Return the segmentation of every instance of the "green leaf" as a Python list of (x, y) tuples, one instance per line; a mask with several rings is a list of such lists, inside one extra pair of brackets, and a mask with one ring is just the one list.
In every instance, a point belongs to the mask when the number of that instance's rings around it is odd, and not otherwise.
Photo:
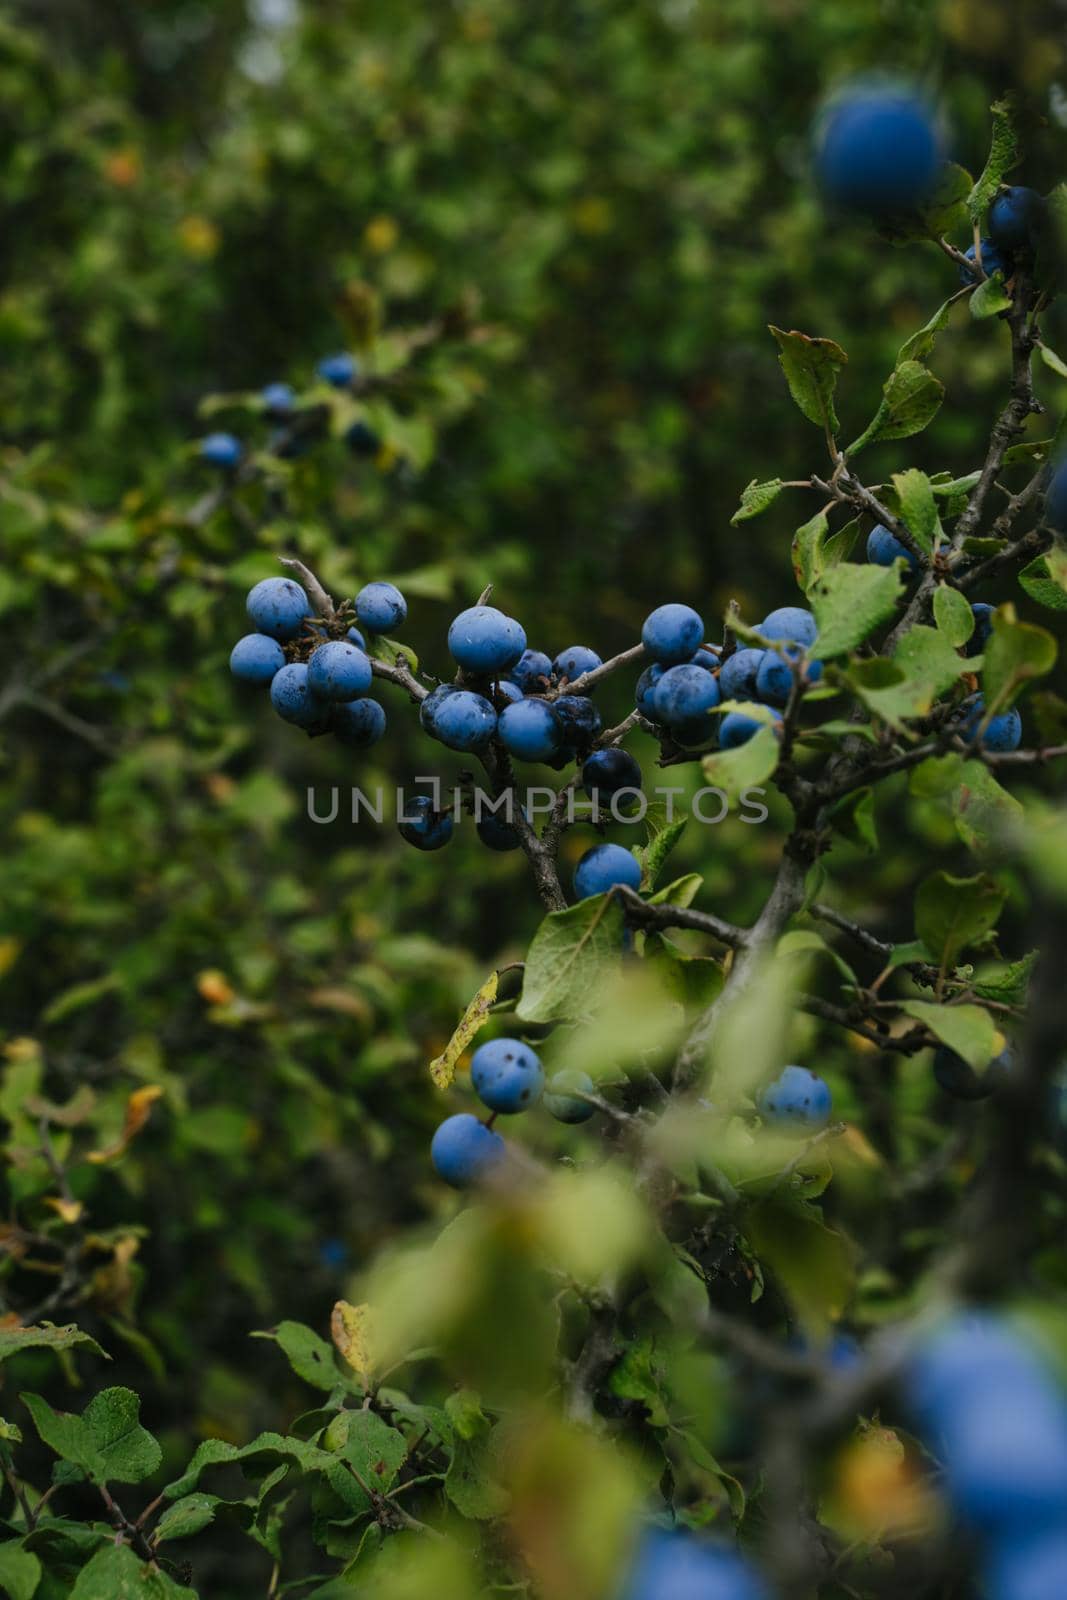
[(1067, 552), (1056, 549), (1047, 555), (1036, 557), (1018, 576), (1018, 582), (1028, 596), (1049, 609), (1060, 611), (1067, 610)]
[(164, 1572), (153, 1564), (144, 1564), (127, 1545), (110, 1544), (96, 1553), (81, 1571), (69, 1593), (69, 1600), (198, 1600), (194, 1590), (177, 1584)]
[(82, 1423), (102, 1462), (101, 1477), (103, 1482), (137, 1483), (152, 1475), (162, 1462), (162, 1451), (157, 1441), (139, 1422), (140, 1399), (133, 1391), (119, 1386), (100, 1391), (89, 1403), (82, 1414)]
[(42, 1573), (41, 1563), (35, 1555), (25, 1549), (20, 1539), (0, 1543), (0, 1590), (12, 1600), (32, 1600)]
[[(773, 775), (777, 768), (781, 752), (781, 743), (779, 734), (769, 721), (750, 740), (736, 748), (707, 755), (703, 758), (702, 768), (707, 784), (723, 793), (732, 801), (741, 797), (746, 791), (762, 788)], [(757, 709), (752, 706), (751, 710), (754, 716)]]
[(868, 427), (848, 449), (846, 454), (852, 456), (871, 442), (909, 437), (923, 430), (938, 412), (944, 397), (944, 385), (919, 361), (905, 360), (896, 367), (884, 385), (883, 396), (876, 413)]
[(602, 895), (585, 899), (572, 907), (545, 916), (527, 952), (522, 993), (516, 1012), (523, 1021), (548, 1021), (588, 1016), (606, 973), (618, 962), (623, 933), (623, 910), (612, 895)]
[(185, 1497), (196, 1488), (202, 1471), (209, 1466), (233, 1461), (237, 1457), (239, 1447), (229, 1442), (216, 1439), (206, 1439), (199, 1444), (183, 1475), (165, 1486), (162, 1492), (168, 1499), (177, 1500)]
[(642, 866), (644, 883), (647, 888), (653, 887), (667, 859), (680, 840), (686, 828), (688, 819), (684, 817), (671, 821), (667, 821), (667, 810), (665, 802), (657, 802), (650, 805), (645, 820), (647, 844), (635, 852)]
[(994, 614), (991, 634), (985, 648), (982, 675), (982, 691), (987, 712), (999, 713), (1008, 709), (1025, 683), (1050, 671), (1056, 662), (1058, 651), (1057, 640), (1044, 629), (1032, 624), (1019, 622), (1012, 605), (1003, 605)]
[(851, 554), (860, 532), (860, 521), (857, 517), (831, 535), (826, 512), (821, 510), (807, 523), (797, 530), (792, 543), (792, 557), (793, 569), (799, 586), (806, 594), (825, 571), (847, 560)]
[(809, 1337), (821, 1338), (846, 1309), (856, 1285), (851, 1252), (843, 1236), (826, 1226), (812, 1206), (794, 1198), (767, 1199), (752, 1206), (743, 1223), (744, 1232), (759, 1261), (773, 1271)]
[(984, 1000), (1015, 1006), (1024, 1006), (1027, 1001), (1030, 979), (1039, 954), (1035, 950), (1013, 962), (1005, 964), (998, 968), (985, 971), (982, 977), (972, 980), (971, 987), (975, 995)]
[(976, 320), (985, 320), (1010, 309), (1012, 302), (1011, 296), (1005, 288), (1002, 274), (998, 271), (981, 282), (974, 291), (969, 300), (970, 314)]
[(960, 648), (971, 638), (974, 630), (974, 615), (970, 604), (958, 589), (941, 582), (933, 594), (933, 612), (938, 629), (953, 647)]
[(459, 1059), (488, 1019), (490, 1008), (496, 1002), (500, 972), (494, 971), (480, 988), (470, 1002), (443, 1052), (431, 1061), (429, 1069), (431, 1079), (437, 1088), (446, 1089), (452, 1084)]
[(213, 1523), (217, 1506), (221, 1503), (218, 1497), (202, 1493), (193, 1493), (175, 1502), (165, 1510), (156, 1525), (153, 1535), (154, 1540), (159, 1543), (191, 1537)]
[(692, 873), (675, 880), (647, 897), (649, 905), (670, 905), (686, 907), (690, 906), (703, 886), (704, 880), (701, 874)]
[(931, 482), (925, 473), (913, 468), (893, 475), (893, 482), (897, 491), (903, 521), (922, 550), (927, 554), (931, 554), (941, 530), (939, 516)]
[(968, 670), (968, 662), (958, 654), (951, 641), (939, 628), (932, 629), (924, 625), (917, 625), (901, 638), (893, 653), (892, 662), (904, 672), (909, 683), (915, 690), (915, 703), (918, 708), (912, 715), (925, 715), (939, 697), (952, 687), (960, 675)]
[(1067, 378), (1067, 364), (1055, 352), (1042, 342), (1038, 342), (1038, 350), (1041, 360), (1053, 373), (1062, 378)]
[(806, 418), (836, 436), (839, 427), (833, 399), (840, 368), (849, 361), (846, 353), (834, 340), (811, 337), (795, 330), (786, 332), (772, 325), (770, 331), (779, 345), (779, 357), (793, 400)]
[[(647, 1425), (653, 1428), (668, 1427), (670, 1418), (661, 1387), (661, 1376), (654, 1364), (654, 1338), (646, 1334), (626, 1346), (621, 1358), (612, 1369), (607, 1384), (608, 1391), (619, 1399), (638, 1402), (645, 1408)], [(699, 1296), (706, 1304), (706, 1297), (702, 1289)]]
[(859, 848), (872, 853), (878, 849), (873, 790), (869, 787), (863, 787), (845, 796), (829, 810), (828, 816), (834, 829)]
[(644, 954), (646, 962), (661, 980), (665, 993), (688, 1010), (703, 1009), (717, 998), (724, 985), (724, 972), (720, 964), (711, 958), (689, 956), (663, 935), (650, 932), (646, 937)]
[(971, 1004), (952, 1006), (917, 1000), (901, 1002), (900, 1011), (922, 1024), (942, 1043), (964, 1059), (975, 1071), (980, 1072), (988, 1065), (996, 1051), (997, 1030), (992, 1015), (982, 1007)]
[(98, 1482), (103, 1481), (103, 1461), (80, 1416), (56, 1411), (39, 1395), (24, 1392), (20, 1397), (29, 1411), (41, 1440), (60, 1458), (76, 1467), (86, 1476)]
[(846, 653), (865, 640), (875, 628), (892, 614), (903, 587), (903, 579), (898, 565), (888, 568), (870, 565), (842, 564), (825, 573), (813, 587), (810, 598), (818, 629), (818, 636), (810, 654), (815, 659), (827, 660)]
[(964, 768), (963, 758), (955, 752), (949, 752), (943, 755), (928, 758), (913, 769), (909, 778), (909, 790), (921, 799), (935, 799), (950, 793), (958, 788)]
[(29, 1348), (45, 1348), (59, 1352), (83, 1345), (91, 1353), (107, 1359), (111, 1359), (94, 1339), (73, 1325), (58, 1326), (45, 1322), (38, 1325), (0, 1329), (0, 1364)]
[(63, 1020), (70, 1015), (91, 1005), (122, 988), (122, 979), (117, 972), (109, 972), (97, 978), (78, 983), (64, 990), (53, 999), (42, 1013), (42, 1021), (50, 1025)]
[(981, 875), (970, 878), (957, 878), (941, 870), (926, 878), (917, 891), (915, 905), (915, 932), (932, 954), (935, 964), (946, 969), (955, 965), (961, 952), (982, 939), (996, 924), (1006, 899), (1006, 891), (988, 877)]
[[(385, 1493), (392, 1487), (400, 1468), (407, 1456), (407, 1441), (399, 1430), (390, 1426), (372, 1411), (360, 1409), (341, 1411), (327, 1429), (322, 1442), (325, 1449), (339, 1455), (354, 1468), (360, 1479), (374, 1491)], [(369, 1510), (370, 1504), (357, 1479), (345, 1474), (361, 1501)]]
[(777, 478), (765, 481), (752, 480), (742, 492), (740, 506), (731, 519), (731, 524), (736, 525), (760, 515), (773, 504), (780, 494), (783, 487), (782, 480)]
[(781, 956), (801, 954), (826, 956), (832, 961), (839, 973), (849, 985), (858, 985), (858, 980), (855, 971), (833, 946), (828, 943), (819, 932), (811, 928), (796, 928), (788, 931), (782, 935), (777, 944), (777, 953)]
[(991, 108), (993, 128), (990, 152), (983, 170), (967, 198), (967, 208), (972, 225), (981, 227), (988, 209), (1003, 182), (1005, 175), (1016, 165), (1019, 158), (1019, 149), (1013, 121), (1013, 110), (1010, 100), (1005, 98), (996, 101)]
[(271, 1330), (253, 1332), (252, 1337), (270, 1340), (278, 1344), (296, 1375), (312, 1386), (325, 1391), (331, 1391), (346, 1382), (336, 1365), (333, 1347), (306, 1325), (285, 1319)]
[(900, 348), (897, 359), (897, 366), (909, 361), (923, 362), (932, 352), (935, 346), (937, 335), (947, 327), (955, 301), (954, 298), (943, 303), (927, 323), (907, 340)]
[(966, 844), (977, 853), (1001, 851), (1016, 833), (1024, 815), (1023, 807), (1017, 799), (1000, 785), (983, 761), (972, 760), (964, 763), (960, 776), (960, 783), (952, 798), (952, 802), (957, 831)]
[(459, 1440), (444, 1480), (445, 1493), (462, 1516), (475, 1521), (487, 1521), (497, 1518), (509, 1508), (509, 1496), (495, 1475), (495, 1434), (487, 1434), (470, 1441)]

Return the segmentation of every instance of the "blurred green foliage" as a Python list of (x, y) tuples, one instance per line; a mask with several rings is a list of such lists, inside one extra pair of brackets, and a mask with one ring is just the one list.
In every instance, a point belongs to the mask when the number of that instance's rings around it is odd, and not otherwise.
[[(539, 918), (520, 861), (457, 844), (444, 869), (369, 828), (317, 827), (304, 813), (307, 784), (405, 782), (426, 760), (410, 728), (360, 762), (290, 736), (224, 670), (248, 585), (292, 550), (340, 594), (387, 574), (415, 601), (411, 644), (439, 664), (447, 616), (488, 584), (549, 651), (583, 638), (605, 654), (630, 642), (651, 602), (684, 595), (715, 617), (735, 597), (751, 617), (789, 597), (794, 504), (783, 498), (753, 529), (728, 525), (746, 482), (808, 471), (809, 431), (782, 385), (768, 322), (838, 339), (849, 349), (847, 437), (872, 415), (899, 345), (956, 286), (955, 268), (930, 245), (897, 251), (855, 224), (828, 223), (809, 182), (807, 134), (822, 98), (843, 76), (887, 65), (920, 73), (942, 99), (958, 159), (976, 171), (984, 158), (990, 99), (1008, 87), (1019, 93), (1032, 184), (1059, 180), (1066, 93), (1054, 19), (1037, 3), (1007, 10), (975, 0), (718, 0), (414, 3), (96, 5), (34, 0), (0, 20), (0, 625), (4, 630), (0, 978), (11, 1201), (43, 1211), (55, 1179), (25, 1097), (36, 1097), (61, 1159), (82, 1139), (70, 1200), (100, 1243), (77, 1320), (111, 1352), (108, 1382), (138, 1389), (175, 1474), (202, 1434), (242, 1443), (306, 1410), (307, 1392), (250, 1333), (295, 1316), (319, 1330), (380, 1245), (445, 1207), (425, 1154), (439, 1106), (425, 1071), (488, 970), (521, 954)], [(339, 435), (310, 455), (279, 461), (251, 395), (276, 378), (310, 391), (317, 356), (346, 345), (368, 356), (385, 382), (364, 409), (387, 443), (375, 460), (353, 457)], [(917, 855), (961, 848), (938, 798), (905, 799), (903, 780), (886, 805), (877, 860), (856, 839), (840, 860), (887, 933), (908, 935)], [(921, 469), (971, 470), (1003, 383), (1002, 351), (976, 326), (945, 344), (936, 365), (951, 402), (908, 458)], [(840, 1072), (842, 1051), (825, 1063), (844, 1117), (865, 1109), (867, 1134), (891, 1157), (928, 1155), (938, 1128), (926, 1078), (905, 1062), (896, 1085), (904, 1131), (886, 1114), (884, 1085)], [(740, 921), (757, 912), (782, 835), (729, 823), (678, 853)], [(243, 434), (266, 470), (245, 491), (220, 499), (190, 443), (216, 421)], [(597, 1448), (533, 1412), (517, 1458), (536, 1508), (547, 1461)], [(265, 1556), (238, 1573), (227, 1535), (197, 1547), (197, 1580), (212, 1597), (264, 1590)], [(27, 1351), (17, 1372), (66, 1411), (75, 1368)], [(650, 1475), (647, 1461), (607, 1470), (604, 1540)], [(873, 1318), (896, 1301), (910, 1266), (910, 1237), (894, 1259), (900, 1278), (869, 1284)], [(2, 1266), (14, 1310), (41, 1300), (15, 1250)], [(464, 1577), (398, 1576), (394, 1593), (463, 1592)], [(752, 1293), (748, 1256), (723, 1268), (732, 1295)], [(675, 1350), (677, 1389), (714, 1387)], [(655, 1389), (636, 1356), (619, 1402)], [(849, 1203), (870, 1212), (864, 1148)], [(900, 466), (892, 447), (872, 445), (870, 475)], [(1012, 884), (1011, 931), (1025, 930), (1027, 900)], [(532, 1311), (523, 1328), (539, 1373), (541, 1332)], [(545, 1593), (564, 1593), (543, 1550)]]

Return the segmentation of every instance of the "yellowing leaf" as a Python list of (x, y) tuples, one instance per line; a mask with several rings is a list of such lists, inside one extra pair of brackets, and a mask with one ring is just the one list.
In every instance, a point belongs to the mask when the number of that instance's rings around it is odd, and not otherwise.
[(496, 1000), (500, 974), (495, 970), (477, 992), (467, 1007), (445, 1050), (430, 1063), (430, 1077), (439, 1089), (446, 1089), (453, 1081), (457, 1064), (461, 1056), (488, 1018), (489, 1009)]
[(81, 1202), (70, 1200), (69, 1201), (57, 1196), (46, 1197), (44, 1203), (56, 1212), (65, 1223), (72, 1224), (78, 1221), (82, 1215), (84, 1208)]
[(0, 977), (6, 974), (14, 965), (21, 951), (21, 942), (12, 936), (0, 937)]
[(236, 997), (236, 992), (222, 972), (216, 969), (208, 969), (197, 975), (196, 986), (201, 998), (211, 1005), (223, 1005), (231, 1003)]
[(121, 1156), (131, 1141), (143, 1128), (147, 1122), (153, 1105), (164, 1093), (164, 1089), (157, 1085), (148, 1085), (133, 1092), (128, 1098), (123, 1129), (118, 1139), (110, 1146), (89, 1152), (87, 1158), (90, 1162), (101, 1164)]
[(371, 1350), (370, 1326), (372, 1319), (372, 1308), (366, 1303), (355, 1306), (340, 1299), (334, 1306), (331, 1316), (331, 1336), (334, 1344), (343, 1359), (359, 1376), (368, 1385), (374, 1369), (374, 1361)]

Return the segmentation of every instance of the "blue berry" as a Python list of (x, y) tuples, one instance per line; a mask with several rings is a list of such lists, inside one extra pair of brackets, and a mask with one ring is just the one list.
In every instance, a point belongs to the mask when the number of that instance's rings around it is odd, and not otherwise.
[(755, 1570), (739, 1552), (724, 1543), (707, 1541), (678, 1530), (652, 1529), (643, 1536), (629, 1572), (620, 1600), (769, 1600), (769, 1591)]
[(583, 764), (582, 775), (583, 788), (590, 798), (600, 803), (608, 803), (614, 795), (627, 790), (640, 790), (642, 782), (642, 772), (639, 764), (629, 752), (615, 746), (591, 752)]
[(992, 241), (1002, 251), (1009, 252), (1034, 249), (1045, 214), (1045, 202), (1042, 196), (1033, 189), (1021, 186), (1012, 186), (1000, 192), (990, 207), (987, 224)]
[(261, 580), (250, 591), (246, 600), (246, 610), (257, 631), (284, 642), (294, 638), (303, 630), (305, 619), (311, 615), (307, 595), (299, 584), (288, 578), (273, 577)]
[(1061, 1600), (1067, 1593), (1067, 1528), (1054, 1526), (1034, 1527), (1008, 1528), (994, 1543), (986, 1567), (986, 1582), (981, 1591), (993, 1600)]
[(654, 696), (656, 688), (666, 669), (658, 663), (653, 663), (639, 675), (635, 689), (635, 704), (638, 711), (649, 721), (655, 721), (656, 717)]
[(756, 677), (765, 653), (762, 649), (746, 647), (737, 650), (722, 663), (718, 678), (722, 700), (751, 700), (756, 698)]
[(1002, 1318), (991, 1313), (971, 1311), (957, 1313), (938, 1324), (919, 1346), (906, 1372), (906, 1395), (909, 1408), (926, 1431), (933, 1437), (974, 1401), (1012, 1392), (1023, 1393), (1045, 1386), (1047, 1375), (1038, 1351)]
[(260, 400), (264, 410), (270, 416), (276, 418), (288, 417), (294, 409), (296, 397), (292, 386), (283, 382), (276, 382), (268, 385), (261, 391)]
[(503, 810), (499, 812), (486, 811), (482, 814), (476, 815), (476, 830), (479, 838), (490, 849), (499, 853), (510, 852), (521, 848), (521, 840), (515, 822), (509, 822)]
[(631, 852), (616, 844), (607, 843), (594, 846), (582, 856), (576, 868), (573, 882), (576, 895), (580, 899), (602, 894), (617, 885), (624, 885), (636, 890), (640, 887), (642, 874), (640, 865)]
[(333, 387), (342, 388), (349, 387), (359, 370), (355, 360), (348, 352), (339, 352), (326, 356), (319, 360), (316, 366), (316, 374)]
[(701, 646), (704, 635), (704, 623), (699, 614), (689, 606), (673, 603), (659, 606), (646, 618), (642, 630), (642, 642), (648, 654), (653, 660), (665, 665), (672, 665), (689, 661)]
[(307, 665), (300, 663), (292, 663), (284, 666), (276, 673), (271, 683), (270, 694), (273, 707), (283, 720), (311, 732), (325, 731), (329, 724), (330, 706), (313, 693), (309, 685)]
[(243, 457), (243, 446), (237, 437), (227, 432), (213, 432), (205, 437), (200, 443), (200, 454), (202, 459), (211, 465), (224, 470), (231, 470), (237, 467)]
[(398, 830), (405, 841), (424, 851), (436, 851), (449, 843), (455, 830), (451, 813), (437, 811), (430, 796), (418, 795), (408, 799), (404, 799), (398, 819)]
[(566, 744), (579, 750), (587, 748), (601, 731), (602, 723), (600, 714), (595, 704), (589, 697), (582, 695), (561, 695), (551, 704), (562, 725)]
[(358, 628), (353, 626), (348, 628), (346, 635), (346, 640), (361, 650), (366, 651), (366, 643), (365, 638)]
[(424, 731), (434, 738), (438, 737), (436, 726), (436, 713), (442, 702), (451, 695), (462, 692), (458, 686), (450, 683), (442, 683), (437, 686), (422, 700), (419, 710), (420, 724)]
[(928, 198), (934, 186), (942, 158), (941, 143), (934, 118), (928, 106), (915, 95), (901, 88), (866, 87), (853, 90), (828, 109), (816, 158), (816, 168), (822, 190), (831, 203), (872, 216), (914, 211)]
[(807, 648), (814, 644), (817, 636), (817, 625), (811, 612), (801, 607), (787, 606), (772, 611), (757, 627), (757, 632), (765, 639), (776, 642), (791, 643)]
[(594, 670), (603, 664), (600, 656), (586, 646), (574, 645), (557, 654), (553, 664), (554, 673), (571, 683), (586, 673)]
[(371, 426), (362, 419), (357, 419), (345, 432), (345, 443), (354, 455), (369, 457), (377, 455), (382, 445), (381, 438)]
[(375, 634), (386, 634), (404, 622), (407, 616), (407, 605), (403, 595), (393, 584), (383, 581), (376, 581), (365, 585), (355, 599), (355, 608), (358, 619), (369, 632)]
[[(991, 239), (983, 238), (981, 244), (982, 268), (987, 278), (999, 271), (1005, 279), (1011, 275), (1011, 268), (1007, 259), (997, 248)], [(973, 243), (964, 253), (971, 266), (959, 268), (959, 279), (962, 284), (967, 285), (980, 281), (976, 264), (976, 250)]]
[(591, 1119), (596, 1114), (596, 1107), (581, 1097), (596, 1092), (593, 1080), (585, 1073), (576, 1069), (564, 1069), (554, 1075), (547, 1083), (543, 1097), (543, 1105), (552, 1117), (565, 1124), (581, 1124)]
[(718, 671), (720, 663), (720, 651), (715, 647), (702, 647), (691, 657), (691, 664), (701, 666), (710, 671)]
[[(771, 706), (783, 707), (787, 704), (794, 684), (794, 674), (790, 661), (773, 650), (767, 650), (758, 671), (756, 683), (757, 699)], [(813, 661), (804, 665), (802, 671), (803, 680), (810, 683), (816, 682), (822, 677), (823, 665), (821, 661)], [(795, 657), (797, 653), (791, 651), (787, 654)]]
[(275, 675), (285, 664), (285, 656), (280, 644), (273, 638), (261, 633), (253, 633), (243, 637), (234, 645), (229, 661), (231, 673), (242, 681), (260, 684), (270, 683)]
[(312, 654), (308, 662), (309, 682), (312, 691), (322, 699), (334, 701), (351, 701), (367, 693), (371, 686), (373, 676), (370, 660), (363, 650), (345, 641), (331, 641), (318, 647)]
[(528, 1109), (540, 1099), (544, 1083), (542, 1064), (535, 1052), (519, 1040), (511, 1038), (499, 1038), (483, 1044), (475, 1051), (471, 1064), (471, 1081), (475, 1091), (489, 1109), (502, 1114), (515, 1114)]
[(1014, 1052), (1009, 1044), (998, 1054), (981, 1074), (977, 1073), (966, 1060), (943, 1045), (935, 1053), (933, 1071), (936, 1082), (948, 1094), (954, 1098), (971, 1101), (986, 1098), (997, 1090), (1010, 1074), (1014, 1063)]
[[(1010, 752), (1019, 748), (1022, 738), (1022, 720), (1019, 711), (1014, 709), (991, 718), (981, 735), (980, 743), (983, 748), (994, 753)], [(984, 698), (976, 694), (965, 703), (965, 714), (960, 727), (961, 736), (969, 742), (975, 740), (985, 714)]]
[(435, 734), (447, 747), (457, 751), (470, 752), (484, 746), (497, 729), (497, 712), (486, 698), (472, 691), (461, 689), (439, 701), (433, 713), (432, 727)]
[(793, 1064), (784, 1068), (777, 1079), (763, 1090), (758, 1103), (761, 1114), (767, 1122), (783, 1124), (808, 1131), (815, 1131), (826, 1125), (829, 1120), (832, 1102), (830, 1090), (825, 1081), (808, 1069)]
[(996, 1388), (969, 1394), (943, 1417), (935, 1448), (943, 1464), (944, 1483), (950, 1502), (961, 1517), (976, 1529), (1006, 1532), (1062, 1523), (1067, 1497), (1067, 1406), (1049, 1371), (1039, 1368), (1020, 1382), (1000, 1382)]
[(497, 728), (498, 737), (510, 754), (522, 760), (533, 761), (545, 761), (559, 753), (564, 740), (564, 732), (559, 716), (549, 703), (535, 698), (525, 698), (505, 707), (500, 716)]
[(687, 734), (698, 733), (702, 727), (710, 734), (711, 725), (709, 713), (721, 701), (718, 680), (703, 668), (688, 663), (669, 668), (664, 672), (655, 689), (653, 699), (655, 720), (674, 730), (684, 729)]
[[(510, 679), (496, 679), (491, 686), (493, 700), (498, 709), (503, 709), (506, 705), (520, 702), (524, 697), (522, 689)], [(503, 706), (499, 703), (503, 701)]]
[(988, 603), (976, 602), (971, 608), (975, 623), (974, 630), (965, 648), (965, 653), (969, 658), (983, 653), (992, 633), (992, 626), (996, 608)]
[(384, 735), (386, 728), (386, 715), (381, 705), (373, 699), (363, 698), (348, 703), (335, 704), (330, 715), (330, 729), (342, 744), (355, 749), (369, 748)]
[[(719, 731), (719, 745), (721, 750), (729, 750), (747, 743), (767, 723), (742, 712), (729, 712), (721, 720)], [(773, 727), (780, 728), (782, 718), (776, 711), (773, 715)]]
[(431, 1143), (431, 1159), (438, 1176), (452, 1187), (463, 1189), (477, 1184), (505, 1157), (506, 1147), (501, 1137), (468, 1112), (448, 1117), (437, 1129)]
[(456, 617), (449, 628), (448, 647), (453, 657), (464, 671), (476, 674), (496, 676), (514, 667), (526, 649), (525, 632), (519, 623), (492, 606), (480, 605), (466, 609)]
[(1067, 459), (1061, 459), (1054, 468), (1045, 494), (1044, 521), (1050, 529), (1062, 533), (1067, 532)]
[(886, 529), (877, 525), (870, 532), (867, 542), (867, 558), (870, 563), (885, 567), (891, 567), (897, 559), (904, 559), (912, 573), (917, 572), (920, 567), (919, 558), (909, 550)]
[(510, 673), (510, 678), (524, 693), (542, 691), (548, 688), (554, 664), (545, 653), (529, 649), (525, 649)]

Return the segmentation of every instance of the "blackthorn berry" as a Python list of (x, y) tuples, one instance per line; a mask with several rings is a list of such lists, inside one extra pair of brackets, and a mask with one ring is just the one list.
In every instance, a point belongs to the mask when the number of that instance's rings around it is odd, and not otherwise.
[(246, 600), (246, 610), (257, 630), (283, 642), (294, 638), (303, 630), (305, 619), (311, 615), (307, 595), (300, 585), (290, 578), (272, 577), (259, 581), (249, 593)]
[(407, 605), (403, 595), (393, 584), (383, 581), (376, 581), (368, 584), (362, 588), (355, 601), (355, 608), (358, 619), (369, 632), (375, 634), (387, 634), (405, 621), (407, 614)]
[(448, 1117), (437, 1129), (431, 1143), (431, 1159), (438, 1176), (452, 1187), (463, 1189), (478, 1184), (505, 1157), (506, 1147), (501, 1137), (468, 1112)]
[(235, 677), (243, 681), (260, 684), (270, 683), (275, 675), (285, 664), (285, 655), (278, 641), (262, 633), (253, 633), (243, 637), (234, 646), (230, 656), (230, 670)]
[(471, 1064), (471, 1081), (476, 1093), (491, 1110), (503, 1114), (515, 1114), (528, 1109), (540, 1099), (544, 1084), (542, 1064), (535, 1052), (522, 1042), (513, 1038), (500, 1038), (485, 1043), (475, 1051)]

